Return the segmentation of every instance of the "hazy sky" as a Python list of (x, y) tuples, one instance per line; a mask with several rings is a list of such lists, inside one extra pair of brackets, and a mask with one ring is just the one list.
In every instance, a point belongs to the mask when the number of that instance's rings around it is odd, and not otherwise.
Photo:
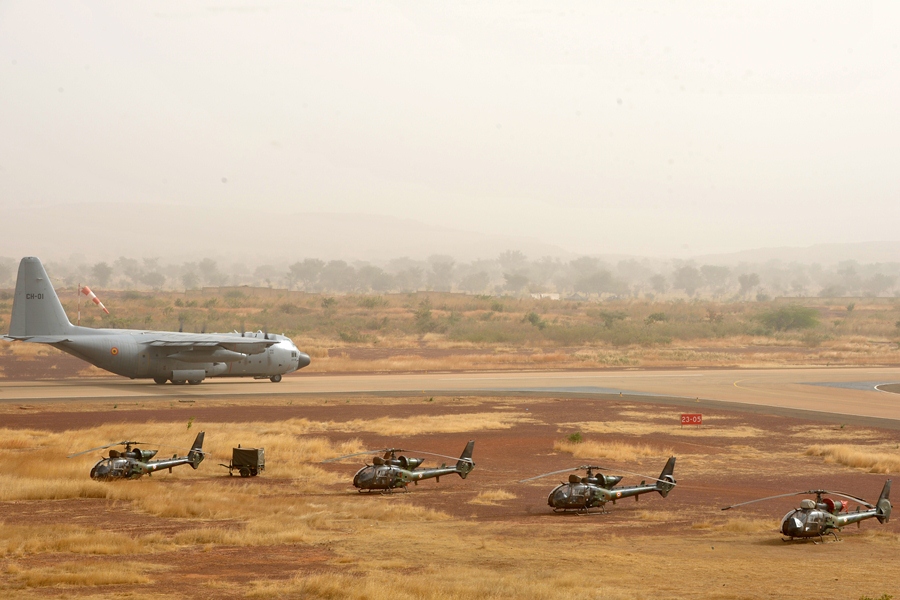
[(186, 204), (219, 211), (252, 206), (271, 212), (365, 213), (405, 218), (479, 232), (534, 237), (574, 252), (674, 255), (820, 243), (900, 239), (900, 4), (889, 2), (472, 2), (120, 2), (0, 1), (0, 208), (97, 202)]

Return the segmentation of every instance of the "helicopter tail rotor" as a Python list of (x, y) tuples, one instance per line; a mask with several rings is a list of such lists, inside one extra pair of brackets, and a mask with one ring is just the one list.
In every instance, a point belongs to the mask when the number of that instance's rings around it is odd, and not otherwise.
[(465, 479), (469, 473), (474, 469), (475, 465), (471, 458), (473, 453), (474, 445), (474, 440), (468, 442), (456, 465), (456, 469), (461, 478)]
[(670, 457), (667, 462), (658, 479), (656, 485), (656, 490), (664, 499), (668, 494), (676, 485), (676, 481), (673, 475), (676, 459), (676, 457)]
[(197, 469), (200, 463), (204, 460), (205, 454), (202, 449), (205, 433), (201, 431), (197, 436), (188, 454), (188, 458), (193, 469)]
[(891, 485), (891, 479), (885, 481), (885, 483), (880, 496), (876, 504), (876, 518), (881, 524), (888, 522), (892, 511), (892, 506), (889, 497)]

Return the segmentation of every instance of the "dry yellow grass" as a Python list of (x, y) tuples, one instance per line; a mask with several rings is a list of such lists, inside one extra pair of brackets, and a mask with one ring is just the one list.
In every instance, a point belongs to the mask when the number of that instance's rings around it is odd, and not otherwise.
[(17, 525), (0, 522), (0, 556), (18, 556), (38, 554), (50, 552), (57, 553), (89, 554), (96, 555), (126, 555), (142, 551), (142, 545), (132, 537), (116, 532), (103, 532), (100, 536), (96, 530), (72, 525), (58, 525), (47, 531), (48, 527), (38, 524), (25, 524)]
[(576, 443), (565, 440), (554, 442), (554, 450), (569, 453), (576, 458), (591, 458), (608, 459), (614, 461), (631, 461), (647, 457), (668, 457), (672, 455), (672, 449), (644, 444), (630, 444), (618, 442), (605, 443), (587, 440)]
[(543, 569), (522, 573), (499, 573), (495, 570), (477, 566), (467, 567), (462, 576), (457, 569), (433, 566), (412, 577), (397, 578), (403, 572), (400, 568), (382, 571), (381, 576), (368, 577), (328, 574), (295, 577), (286, 581), (255, 581), (247, 596), (251, 598), (280, 598), (289, 597), (317, 599), (380, 600), (428, 600), (501, 599), (545, 600), (551, 598), (566, 598), (570, 600), (587, 600), (601, 597), (613, 600), (623, 600), (633, 598), (632, 594), (618, 590), (614, 585), (595, 583), (586, 586), (583, 575), (577, 572), (566, 573), (555, 570)]
[[(0, 490), (0, 500), (43, 499), (57, 499), (77, 497), (110, 497), (112, 487), (86, 478), (92, 465), (104, 455), (99, 451), (70, 459), (65, 458), (69, 453), (128, 438), (157, 441), (163, 444), (158, 457), (184, 455), (195, 435), (205, 425), (195, 421), (189, 431), (183, 423), (154, 423), (131, 426), (107, 425), (83, 430), (58, 433), (0, 429), (0, 470), (8, 476)], [(205, 442), (206, 458), (197, 471), (185, 466), (154, 475), (154, 479), (185, 479), (223, 475), (225, 471), (217, 464), (230, 462), (232, 444), (243, 442), (243, 446), (264, 445), (267, 451), (266, 475), (293, 479), (305, 490), (331, 480), (330, 476), (316, 465), (326, 458), (359, 451), (362, 447), (357, 439), (335, 445), (325, 438), (302, 435), (312, 429), (308, 421), (291, 420), (280, 423), (224, 423), (215, 425), (215, 432), (208, 432)]]
[(471, 504), (492, 505), (496, 505), (505, 500), (515, 499), (516, 495), (501, 489), (482, 491), (473, 499), (469, 501)]
[[(39, 523), (11, 523), (0, 520), (0, 556), (6, 557), (53, 553), (69, 553), (93, 555), (152, 553), (193, 545), (259, 546), (321, 543), (325, 531), (355, 527), (354, 523), (391, 522), (434, 522), (446, 519), (444, 513), (408, 504), (401, 499), (389, 503), (368, 503), (361, 510), (358, 502), (337, 497), (332, 491), (328, 500), (298, 494), (322, 493), (322, 486), (335, 482), (335, 476), (312, 463), (337, 454), (361, 450), (358, 440), (335, 444), (322, 437), (308, 437), (294, 433), (310, 429), (309, 423), (298, 420), (279, 423), (216, 423), (216, 436), (206, 437), (210, 454), (197, 472), (187, 467), (130, 482), (98, 482), (88, 479), (88, 469), (100, 456), (87, 455), (73, 459), (63, 458), (73, 448), (89, 447), (125, 437), (170, 440), (181, 437), (187, 446), (202, 425), (194, 421), (190, 433), (184, 423), (152, 423), (126, 427), (109, 425), (64, 433), (0, 429), (0, 469), (4, 474), (0, 501), (27, 500), (31, 501), (94, 498), (127, 503), (137, 519), (160, 518), (183, 519), (187, 524), (174, 536), (155, 533), (130, 535), (93, 527), (70, 525), (47, 527)], [(269, 459), (264, 477), (281, 476), (291, 481), (287, 493), (263, 497), (252, 480), (229, 479), (216, 463), (230, 459), (231, 444), (224, 444), (224, 439), (251, 441), (264, 439)], [(29, 585), (87, 585), (96, 578), (92, 569), (73, 574), (67, 569), (24, 570), (21, 577)], [(113, 576), (107, 583), (140, 583), (150, 580), (145, 577), (120, 581)], [(191, 481), (207, 480), (206, 486), (191, 486)]]
[(731, 518), (716, 524), (713, 528), (713, 530), (732, 533), (754, 533), (779, 532), (779, 521), (770, 519), (738, 518)]
[(342, 422), (310, 422), (310, 431), (370, 432), (388, 436), (417, 435), (432, 433), (456, 433), (508, 429), (519, 423), (534, 422), (534, 419), (525, 413), (503, 413), (486, 412), (429, 416), (419, 415), (407, 418), (384, 417), (375, 419), (360, 419)]
[[(42, 597), (63, 586), (98, 597), (150, 597), (169, 575), (152, 566), (186, 554), (202, 558), (205, 550), (248, 548), (254, 553), (314, 550), (327, 556), (320, 573), (311, 573), (299, 562), (296, 575), (237, 582), (222, 578), (190, 580), (197, 597), (314, 598), (463, 600), (470, 599), (586, 600), (590, 598), (684, 598), (711, 597), (759, 599), (774, 596), (797, 599), (828, 593), (835, 597), (858, 598), (865, 581), (865, 593), (887, 591), (900, 574), (898, 562), (885, 560), (873, 574), (870, 543), (889, 553), (900, 547), (900, 535), (863, 524), (863, 535), (845, 536), (839, 581), (793, 581), (797, 559), (816, 572), (833, 568), (834, 553), (809, 553), (809, 548), (778, 543), (777, 520), (745, 518), (720, 521), (699, 510), (684, 512), (673, 500), (690, 491), (690, 478), (684, 473), (688, 486), (664, 501), (654, 495), (638, 503), (619, 503), (612, 516), (564, 519), (557, 515), (497, 522), (456, 517), (423, 508), (421, 494), (362, 497), (344, 492), (332, 493), (310, 486), (308, 494), (296, 469), (287, 469), (286, 484), (268, 487), (264, 496), (253, 480), (230, 479), (206, 462), (196, 471), (112, 485), (86, 481), (89, 487), (66, 492), (62, 485), (86, 479), (85, 465), (63, 460), (41, 469), (66, 441), (37, 431), (19, 437), (34, 442), (38, 449), (0, 449), (5, 486), (10, 468), (19, 479), (31, 479), (38, 497), (44, 485), (64, 497), (97, 494), (132, 511), (135, 519), (152, 525), (155, 518), (178, 519), (175, 533), (112, 532), (86, 526), (0, 523), (0, 554), (8, 566), (0, 578), (0, 596)], [(296, 457), (322, 456), (339, 448), (320, 433), (308, 438), (309, 422), (296, 421), (283, 424), (221, 424), (224, 431), (246, 433), (248, 446), (264, 431), (282, 440), (286, 453), (297, 440), (311, 440)], [(144, 575), (151, 584), (102, 579), (97, 566), (102, 562)], [(752, 449), (737, 445), (723, 456), (697, 455), (679, 467), (695, 470)], [(513, 495), (482, 480), (478, 500), (503, 504)], [(72, 439), (110, 437), (106, 428), (66, 433)], [(669, 450), (659, 447), (646, 465), (660, 466)], [(764, 448), (754, 448), (752, 465), (773, 455)], [(197, 422), (188, 434), (182, 422), (170, 438), (193, 437)], [(110, 555), (131, 557), (143, 553), (141, 563), (105, 559)], [(678, 534), (655, 534), (662, 524), (682, 528)], [(592, 578), (573, 565), (598, 568), (603, 574)], [(149, 424), (147, 431), (162, 433), (174, 424)], [(477, 470), (466, 486), (480, 485)], [(759, 578), (758, 566), (763, 564), (769, 577)], [(309, 475), (316, 482), (318, 466), (313, 468)], [(652, 565), (653, 577), (647, 577), (647, 565)], [(136, 588), (98, 586), (122, 584)]]
[(68, 562), (57, 565), (29, 569), (14, 565), (8, 566), (6, 571), (25, 586), (30, 587), (90, 586), (100, 586), (149, 583), (151, 579), (145, 572), (159, 569), (159, 567), (130, 561), (111, 563), (86, 563), (80, 562)]
[(835, 463), (854, 468), (863, 469), (871, 473), (880, 473), (887, 474), (900, 472), (900, 454), (863, 446), (833, 445), (815, 445), (808, 448), (805, 453), (806, 455), (823, 457), (827, 463)]
[(699, 437), (708, 436), (738, 438), (758, 437), (766, 434), (763, 430), (744, 425), (732, 426), (725, 424), (681, 427), (680, 418), (676, 417), (669, 423), (626, 421), (607, 421), (603, 422), (593, 421), (562, 423), (557, 424), (562, 428), (569, 431), (575, 430), (588, 433), (638, 435), (664, 434), (680, 436)]
[(881, 437), (884, 435), (871, 430), (861, 428), (836, 426), (832, 427), (816, 426), (797, 426), (792, 428), (793, 432), (792, 437), (808, 440), (842, 441), (844, 442), (856, 440), (873, 440)]

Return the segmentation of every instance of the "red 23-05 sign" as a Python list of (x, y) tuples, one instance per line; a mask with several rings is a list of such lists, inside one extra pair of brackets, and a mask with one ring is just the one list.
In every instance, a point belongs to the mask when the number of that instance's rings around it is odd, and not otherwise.
[(681, 425), (702, 425), (702, 414), (681, 414)]

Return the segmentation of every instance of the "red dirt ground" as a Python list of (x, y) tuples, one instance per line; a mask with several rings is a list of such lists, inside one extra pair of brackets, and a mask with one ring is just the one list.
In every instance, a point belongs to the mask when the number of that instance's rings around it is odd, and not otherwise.
[[(216, 422), (277, 421), (292, 418), (338, 421), (372, 417), (458, 414), (472, 412), (526, 410), (538, 423), (519, 425), (507, 430), (409, 436), (402, 439), (370, 434), (327, 434), (333, 443), (356, 437), (371, 449), (395, 445), (457, 456), (468, 439), (475, 439), (475, 469), (465, 481), (452, 476), (409, 487), (412, 493), (390, 496), (357, 494), (348, 482), (363, 460), (353, 460), (324, 466), (335, 475), (335, 483), (322, 489), (323, 501), (336, 496), (356, 497), (360, 503), (398, 501), (439, 510), (459, 519), (489, 523), (578, 523), (578, 527), (602, 525), (604, 532), (632, 535), (676, 535), (697, 521), (722, 519), (718, 507), (753, 498), (804, 489), (827, 487), (872, 499), (881, 489), (885, 476), (823, 466), (822, 458), (803, 456), (806, 447), (822, 440), (792, 437), (798, 427), (817, 425), (832, 431), (836, 425), (782, 417), (726, 411), (704, 411), (708, 424), (702, 435), (655, 434), (651, 436), (605, 435), (603, 442), (621, 441), (669, 448), (680, 458), (674, 473), (680, 484), (666, 499), (651, 494), (610, 507), (610, 513), (585, 517), (572, 514), (553, 514), (546, 503), (547, 494), (566, 474), (548, 477), (535, 484), (518, 484), (518, 480), (586, 462), (553, 451), (553, 443), (571, 432), (560, 430), (556, 423), (623, 420), (620, 411), (679, 412), (671, 406), (630, 402), (617, 398), (506, 398), (462, 401), (443, 397), (430, 404), (417, 397), (383, 405), (372, 401), (337, 404), (324, 402), (285, 407), (283, 397), (279, 406), (192, 406), (188, 408), (69, 412), (44, 410), (2, 415), (4, 427), (64, 431), (108, 423), (181, 422), (188, 413), (214, 437)], [(211, 580), (242, 581), (265, 578), (287, 578), (299, 572), (320, 572), (336, 569), (328, 547), (296, 545), (245, 548), (217, 547), (149, 555), (142, 559), (167, 565), (166, 575), (150, 586), (115, 586), (116, 593), (182, 593), (187, 585)], [(96, 526), (130, 534), (179, 531), (188, 521), (135, 515), (126, 504), (94, 499), (0, 503), (0, 514), (6, 522), (39, 519), (46, 524), (94, 522)], [(691, 469), (691, 454), (709, 457), (732, 456), (741, 476), (721, 472), (685, 476)], [(517, 497), (494, 507), (469, 503), (478, 492), (500, 488), (513, 492)], [(735, 457), (735, 445), (765, 446), (766, 452), (786, 452), (795, 458), (779, 463), (753, 455)], [(770, 433), (764, 439), (717, 436), (715, 430), (744, 424)], [(763, 518), (778, 518), (796, 502), (790, 498), (761, 505), (748, 511)], [(263, 476), (253, 479), (261, 493), (291, 494), (290, 481)], [(617, 466), (656, 477), (665, 460), (655, 459)], [(659, 522), (636, 521), (636, 511), (657, 509), (669, 511), (677, 517)], [(71, 555), (44, 556), (16, 561), (26, 566), (74, 560)], [(98, 590), (70, 588), (44, 591), (49, 595), (90, 594)], [(878, 441), (898, 441), (898, 431), (874, 430)], [(244, 572), (236, 572), (233, 566), (236, 559), (248, 563)], [(231, 480), (224, 474), (207, 482), (226, 484)], [(638, 483), (641, 478), (627, 474), (622, 484)], [(157, 485), (184, 485), (161, 477)], [(884, 530), (900, 531), (896, 518)], [(115, 563), (114, 556), (90, 559)], [(863, 528), (880, 527), (874, 520), (863, 524)], [(600, 439), (598, 435), (585, 434), (586, 439)], [(216, 597), (229, 597), (225, 589)]]

